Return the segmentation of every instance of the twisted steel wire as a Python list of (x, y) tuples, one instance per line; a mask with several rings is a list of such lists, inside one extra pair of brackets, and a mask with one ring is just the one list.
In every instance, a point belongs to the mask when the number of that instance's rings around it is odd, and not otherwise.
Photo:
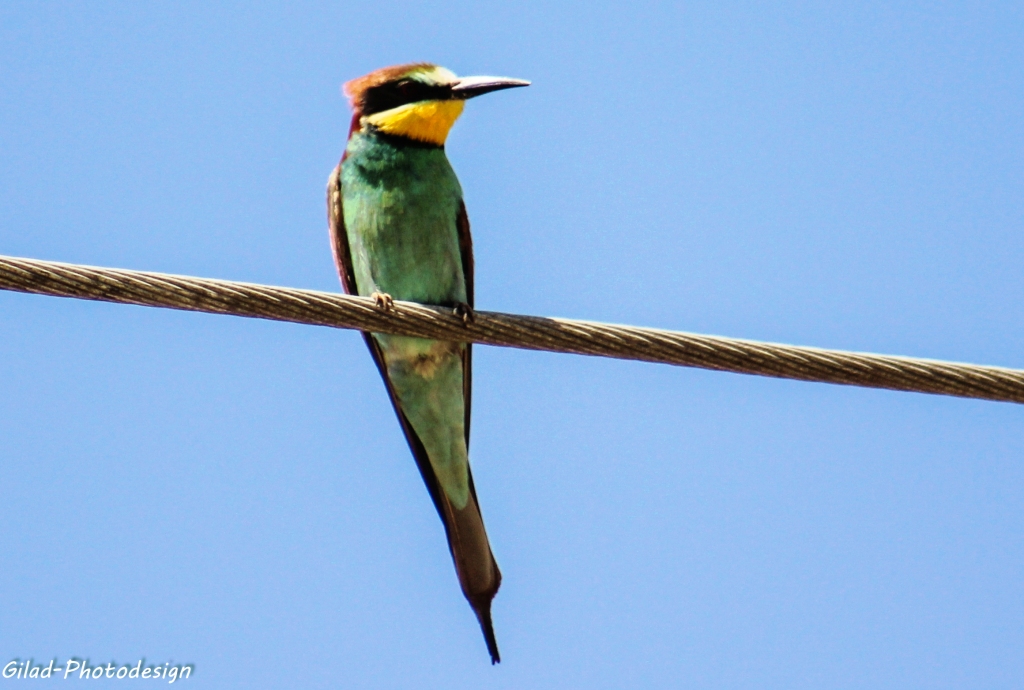
[(521, 348), (645, 361), (789, 379), (1024, 403), (1024, 370), (894, 356), (821, 349), (594, 322), (477, 311), (469, 324), (449, 309), (398, 301), (387, 311), (377, 307), (373, 299), (325, 292), (158, 273), (96, 267), (0, 256), (0, 289), (39, 294), (268, 319), (298, 323)]

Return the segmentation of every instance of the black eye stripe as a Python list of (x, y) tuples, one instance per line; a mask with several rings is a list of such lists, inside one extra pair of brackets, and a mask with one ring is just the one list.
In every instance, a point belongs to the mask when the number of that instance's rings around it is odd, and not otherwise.
[(367, 90), (363, 98), (362, 111), (364, 115), (368, 115), (387, 110), (410, 103), (429, 100), (446, 100), (451, 98), (451, 87), (426, 84), (412, 79), (403, 79), (395, 82), (390, 82)]

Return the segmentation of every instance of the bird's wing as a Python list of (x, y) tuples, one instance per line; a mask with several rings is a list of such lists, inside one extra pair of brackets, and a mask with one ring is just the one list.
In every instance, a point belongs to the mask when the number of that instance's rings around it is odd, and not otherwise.
[[(362, 332), (363, 337), (385, 384), (390, 400), (398, 418), (417, 465), (438, 513), (448, 534), (450, 528), (442, 502), (441, 487), (430, 463), (426, 450), (400, 406), (396, 393), (387, 372), (381, 348), (370, 333)], [(340, 181), (341, 163), (332, 172), (329, 179), (327, 191), (328, 215), (332, 248), (337, 269), (345, 292), (354, 295), (358, 294), (349, 244), (343, 214), (341, 180)]]
[[(474, 265), (472, 241), (469, 221), (464, 202), (460, 201), (456, 222), (462, 266), (464, 274), (467, 298), (467, 302), (470, 308), (475, 308), (474, 297)], [(472, 344), (466, 343), (462, 358), (463, 370), (464, 405), (464, 426), (466, 447), (468, 453), (470, 434), (471, 400)]]

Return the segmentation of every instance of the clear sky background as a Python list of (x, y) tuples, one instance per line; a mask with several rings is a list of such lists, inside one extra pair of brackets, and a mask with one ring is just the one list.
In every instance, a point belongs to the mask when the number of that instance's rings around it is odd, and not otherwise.
[[(1024, 408), (1005, 404), (774, 380), (653, 365), (480, 347), (475, 354), (472, 463), (487, 525), (505, 579), (493, 612), (504, 663), (493, 668), (450, 561), (442, 530), (361, 338), (353, 332), (0, 292), (0, 560), (0, 656), (14, 658), (196, 664), (189, 688), (1021, 688), (1024, 671)], [(432, 60), (459, 72), (531, 78), (534, 86), (472, 100), (447, 143), (474, 224), (478, 308), (611, 321), (782, 342), (1024, 367), (1024, 7), (1019, 3), (568, 3), (3, 3), (0, 7), (0, 254), (339, 291), (327, 239), (323, 185), (342, 152), (350, 114), (339, 84), (385, 64)]]

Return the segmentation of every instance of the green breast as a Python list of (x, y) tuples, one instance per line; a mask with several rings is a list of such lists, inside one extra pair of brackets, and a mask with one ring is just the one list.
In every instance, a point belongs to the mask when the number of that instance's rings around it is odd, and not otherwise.
[(358, 132), (350, 139), (342, 169), (342, 182), (344, 217), (359, 295), (367, 295), (375, 291), (389, 294), (396, 299), (436, 304), (466, 302), (466, 288), (459, 247), (456, 219), (462, 196), (461, 188), (442, 148), (406, 145), (396, 138)]

